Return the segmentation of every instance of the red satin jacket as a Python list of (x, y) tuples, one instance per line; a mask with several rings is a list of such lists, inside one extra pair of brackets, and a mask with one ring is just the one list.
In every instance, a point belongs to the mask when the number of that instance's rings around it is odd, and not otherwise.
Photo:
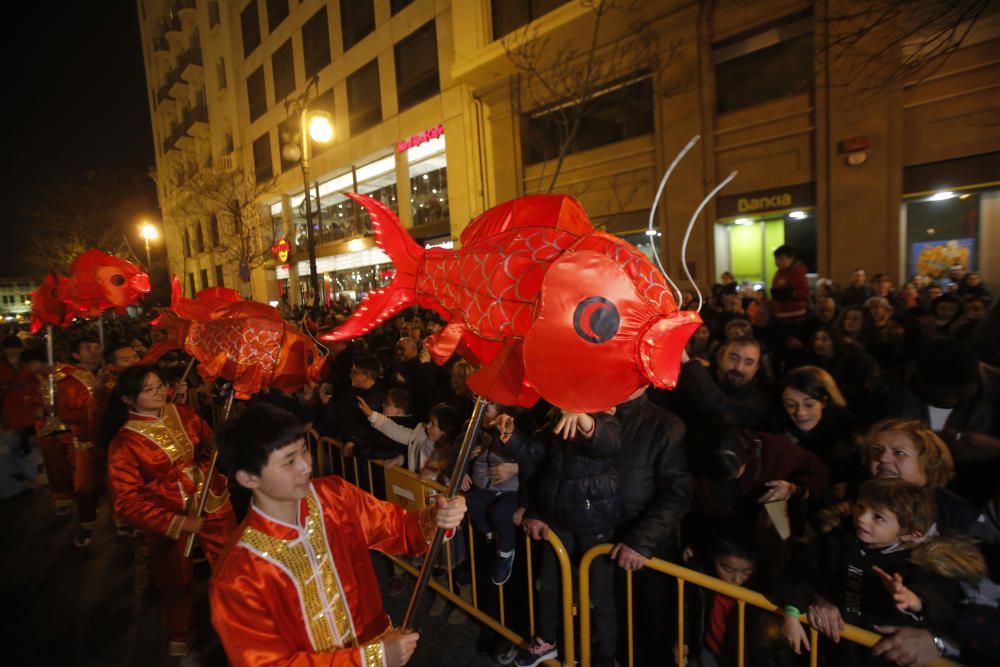
[(41, 385), (38, 377), (23, 367), (17, 370), (17, 374), (7, 383), (0, 410), (0, 415), (4, 428), (18, 430), (29, 428), (34, 425), (41, 417), (43, 406)]
[[(188, 407), (167, 403), (160, 418), (133, 413), (109, 444), (108, 461), (109, 480), (113, 493), (115, 515), (135, 528), (177, 539), (184, 517), (189, 514), (209, 466), (209, 459), (205, 447), (212, 435), (212, 429)], [(232, 511), (224, 476), (215, 474), (205, 509), (205, 515)]]
[(287, 666), (372, 667), (384, 665), (384, 648), (379, 638), (392, 628), (384, 608), (368, 550), (373, 548), (387, 553), (416, 555), (426, 551), (435, 531), (429, 509), (412, 514), (395, 505), (379, 500), (336, 476), (313, 480), (309, 495), (301, 501), (296, 526), (268, 516), (254, 506), (231, 539), (216, 568), (209, 588), (213, 623), (223, 642), (230, 664), (236, 667)]
[(84, 367), (67, 364), (56, 369), (56, 413), (59, 418), (68, 428), (74, 445), (79, 448), (85, 448), (91, 446), (90, 408), (93, 394), (97, 386), (97, 378)]

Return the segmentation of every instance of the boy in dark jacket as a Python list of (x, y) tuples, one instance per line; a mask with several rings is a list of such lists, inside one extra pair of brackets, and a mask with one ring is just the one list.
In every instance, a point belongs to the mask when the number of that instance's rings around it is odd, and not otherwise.
[[(776, 597), (785, 611), (784, 636), (796, 653), (810, 649), (805, 631), (799, 619), (800, 610), (807, 610), (810, 624), (831, 640), (838, 642), (845, 623), (872, 630), (877, 626), (948, 628), (953, 622), (960, 591), (957, 581), (940, 576), (914, 562), (914, 548), (920, 544), (935, 519), (934, 500), (929, 490), (900, 480), (884, 479), (865, 482), (860, 488), (852, 519), (816, 541), (778, 587)], [(833, 664), (868, 664), (877, 661), (865, 647), (846, 642), (839, 647)]]

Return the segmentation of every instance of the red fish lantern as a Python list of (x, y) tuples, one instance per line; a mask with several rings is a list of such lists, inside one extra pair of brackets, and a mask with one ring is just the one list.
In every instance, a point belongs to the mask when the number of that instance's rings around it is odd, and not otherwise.
[(469, 387), (478, 394), (501, 404), (531, 406), (540, 396), (565, 410), (592, 412), (610, 409), (647, 384), (670, 389), (676, 385), (682, 350), (702, 320), (695, 311), (680, 311), (664, 276), (643, 253), (621, 239), (595, 229), (574, 197), (559, 195), (538, 195), (519, 198), (492, 208), (475, 219), (461, 235), (461, 250), (423, 249), (410, 238), (391, 209), (369, 196), (347, 193), (369, 212), (378, 244), (392, 258), (396, 271), (392, 285), (369, 294), (349, 320), (322, 339), (341, 340), (361, 335), (400, 310), (415, 303), (438, 311), (449, 323), (430, 343), (432, 356), (441, 364), (455, 351), (484, 367), (469, 378)]
[(135, 304), (141, 297), (151, 291), (148, 275), (128, 261), (108, 254), (96, 249), (92, 249), (81, 254), (70, 267), (70, 274), (63, 292), (63, 298), (74, 312), (81, 317), (97, 317), (103, 311), (109, 308), (123, 309), (127, 306)]
[(312, 339), (300, 330), (284, 321), (276, 309), (265, 304), (232, 299), (232, 291), (200, 293), (196, 299), (185, 299), (179, 295), (179, 283), (175, 277), (174, 299), (170, 311), (159, 319), (157, 326), (168, 330), (167, 338), (151, 347), (141, 363), (153, 363), (169, 350), (182, 349), (199, 361), (198, 374), (210, 382), (220, 377), (232, 383), (236, 398), (246, 399), (265, 388), (275, 388), (288, 393), (296, 391), (309, 381), (317, 381), (324, 360)]
[(53, 272), (48, 275), (37, 289), (30, 294), (33, 318), (31, 328), (32, 333), (37, 333), (44, 325), (52, 325), (60, 327), (65, 327), (69, 325), (74, 316), (72, 309), (68, 308), (62, 296), (68, 282), (66, 278)]

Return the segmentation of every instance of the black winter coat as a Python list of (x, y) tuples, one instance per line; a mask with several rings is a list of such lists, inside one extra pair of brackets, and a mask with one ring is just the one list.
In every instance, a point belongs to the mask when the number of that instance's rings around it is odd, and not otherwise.
[(621, 444), (618, 419), (608, 415), (595, 415), (595, 430), (589, 439), (578, 435), (574, 439), (564, 440), (551, 432), (556, 422), (552, 419), (530, 436), (516, 429), (503, 452), (518, 460), (525, 489), (521, 497), (526, 500), (527, 517), (540, 519), (557, 527), (577, 533), (592, 534), (611, 532), (620, 516), (619, 476), (613, 459)]
[(680, 419), (667, 410), (654, 404), (644, 395), (618, 405), (615, 416), (621, 425), (621, 445), (616, 458), (620, 478), (623, 512), (617, 535), (617, 539), (647, 558), (656, 555), (665, 548), (691, 506), (692, 494), (692, 482), (683, 445), (685, 429)]

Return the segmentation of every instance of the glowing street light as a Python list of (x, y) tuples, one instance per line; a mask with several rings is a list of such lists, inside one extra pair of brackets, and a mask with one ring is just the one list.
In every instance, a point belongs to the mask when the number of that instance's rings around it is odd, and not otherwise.
[(147, 259), (147, 272), (151, 271), (151, 261), (150, 240), (154, 240), (158, 238), (158, 231), (155, 226), (148, 222), (142, 222), (140, 229), (140, 233), (145, 242), (145, 248)]

